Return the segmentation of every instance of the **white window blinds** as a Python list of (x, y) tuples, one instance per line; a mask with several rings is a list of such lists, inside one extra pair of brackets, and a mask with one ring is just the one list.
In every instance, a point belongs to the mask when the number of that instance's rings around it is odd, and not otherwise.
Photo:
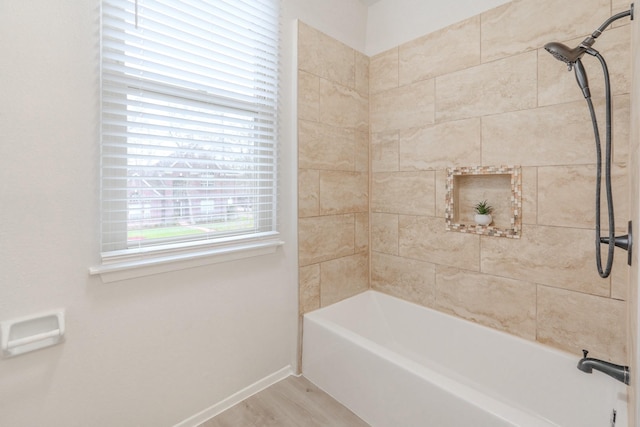
[(102, 0), (102, 253), (137, 253), (169, 248), (244, 241), (275, 234), (276, 213), (276, 162), (278, 79), (278, 0)]

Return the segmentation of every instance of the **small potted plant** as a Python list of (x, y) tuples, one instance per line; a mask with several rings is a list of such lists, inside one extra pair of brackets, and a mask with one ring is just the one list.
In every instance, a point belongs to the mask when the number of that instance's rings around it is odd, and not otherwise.
[(475, 214), (474, 218), (475, 222), (479, 225), (483, 225), (485, 226), (491, 224), (492, 220), (491, 212), (493, 211), (493, 207), (489, 205), (485, 199), (484, 201), (477, 203), (474, 207)]

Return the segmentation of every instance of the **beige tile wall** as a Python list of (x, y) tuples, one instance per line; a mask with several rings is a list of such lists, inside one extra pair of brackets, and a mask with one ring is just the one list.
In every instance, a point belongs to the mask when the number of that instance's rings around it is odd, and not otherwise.
[[(307, 26), (300, 23), (299, 169), (301, 313), (334, 302), (368, 287), (581, 355), (581, 348), (588, 348), (592, 356), (627, 363), (626, 321), (628, 278), (625, 253), (617, 248), (614, 273), (608, 280), (599, 278), (594, 263), (594, 216), (595, 152), (589, 111), (572, 74), (541, 47), (548, 41), (558, 41), (574, 46), (622, 6), (619, 0), (517, 0), (369, 58), (368, 94), (364, 83), (367, 58), (348, 49)], [(522, 239), (507, 239), (445, 231), (444, 208), (446, 170), (447, 166), (522, 165), (523, 187)], [(595, 45), (609, 61), (614, 95), (614, 192), (618, 232), (624, 233), (629, 216), (627, 163), (630, 131), (630, 27), (628, 19), (604, 32)], [(589, 55), (584, 59), (600, 118), (604, 113), (600, 64)], [(369, 148), (364, 147), (369, 125)], [(371, 152), (371, 171), (365, 166)], [(368, 255), (372, 266), (366, 269)]]
[(299, 195), (298, 199), (300, 314), (336, 302), (369, 288), (369, 58), (303, 23), (299, 23), (298, 136), (298, 181)]

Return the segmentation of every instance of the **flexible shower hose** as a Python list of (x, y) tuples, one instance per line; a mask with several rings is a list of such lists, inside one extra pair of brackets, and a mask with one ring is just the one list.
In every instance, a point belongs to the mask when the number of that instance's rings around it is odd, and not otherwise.
[(607, 203), (609, 235), (609, 245), (606, 265), (603, 270), (602, 265), (601, 242), (601, 187), (602, 165), (601, 141), (594, 106), (590, 97), (585, 98), (589, 108), (595, 137), (597, 170), (596, 179), (596, 196), (595, 200), (596, 208), (595, 228), (596, 236), (595, 240), (596, 246), (596, 263), (599, 276), (606, 279), (610, 274), (612, 267), (615, 247), (614, 243), (615, 239), (615, 226), (611, 179), (611, 155), (612, 151), (611, 142), (611, 104), (610, 81), (608, 69), (606, 62), (602, 56), (596, 50), (591, 50), (586, 52), (597, 57), (602, 66), (605, 82), (606, 114), (606, 135), (605, 158), (605, 187)]

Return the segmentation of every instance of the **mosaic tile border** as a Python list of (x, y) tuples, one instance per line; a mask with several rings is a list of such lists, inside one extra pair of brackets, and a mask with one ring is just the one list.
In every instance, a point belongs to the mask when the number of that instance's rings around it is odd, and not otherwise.
[[(522, 172), (520, 166), (471, 166), (469, 167), (453, 167), (447, 168), (445, 212), (446, 226), (446, 230), (472, 234), (484, 235), (497, 237), (520, 238), (522, 225), (521, 215), (522, 209)], [(510, 175), (511, 195), (511, 209), (510, 228), (498, 228), (494, 226), (485, 226), (473, 224), (454, 223), (455, 201), (455, 190), (454, 185), (455, 177), (464, 175)]]

